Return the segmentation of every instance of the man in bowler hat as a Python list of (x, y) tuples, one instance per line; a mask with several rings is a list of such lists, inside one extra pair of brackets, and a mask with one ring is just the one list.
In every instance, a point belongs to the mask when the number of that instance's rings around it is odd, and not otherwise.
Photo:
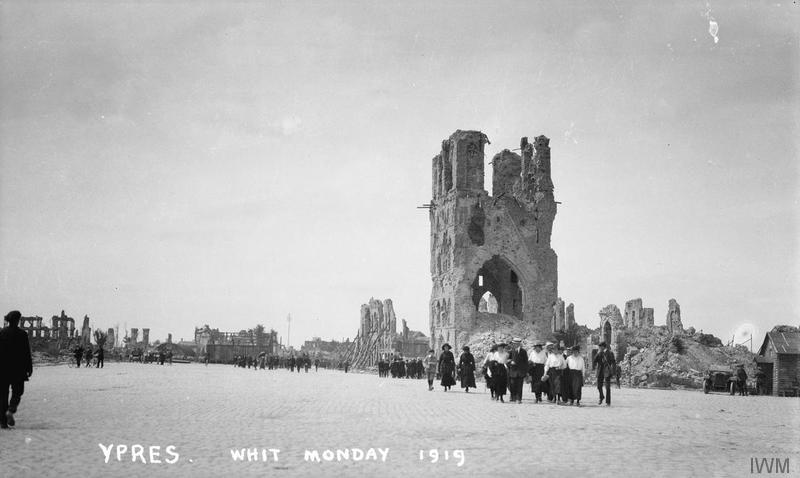
[[(5, 317), (8, 326), (0, 330), (0, 427), (5, 429), (16, 425), (14, 417), (24, 391), (24, 382), (28, 380), (32, 374), (32, 360), (28, 335), (18, 325), (21, 318), (21, 313), (15, 310), (8, 313)], [(9, 403), (9, 388), (11, 388), (11, 399)]]

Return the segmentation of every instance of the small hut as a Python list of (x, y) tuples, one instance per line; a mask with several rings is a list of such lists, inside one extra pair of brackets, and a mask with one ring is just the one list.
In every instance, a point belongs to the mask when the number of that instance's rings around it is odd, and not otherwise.
[(776, 396), (797, 396), (800, 392), (800, 332), (790, 331), (773, 331), (767, 333), (755, 361), (759, 370), (764, 373), (766, 381), (765, 386), (767, 393)]

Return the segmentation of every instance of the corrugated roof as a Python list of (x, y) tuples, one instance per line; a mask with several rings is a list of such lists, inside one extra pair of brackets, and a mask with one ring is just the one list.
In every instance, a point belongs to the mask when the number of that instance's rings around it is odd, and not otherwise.
[(777, 353), (782, 354), (800, 354), (800, 333), (796, 332), (768, 332), (768, 336)]

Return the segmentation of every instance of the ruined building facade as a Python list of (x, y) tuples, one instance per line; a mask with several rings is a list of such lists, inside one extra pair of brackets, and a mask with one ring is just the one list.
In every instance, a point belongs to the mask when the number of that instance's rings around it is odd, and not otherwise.
[(572, 303), (565, 307), (565, 302), (560, 298), (558, 298), (553, 306), (553, 310), (550, 331), (552, 332), (567, 331), (571, 329), (576, 325), (574, 313), (574, 304)]
[(363, 368), (377, 365), (381, 358), (390, 358), (395, 355), (402, 355), (406, 357), (424, 356), (427, 351), (429, 340), (422, 332), (410, 330), (403, 319), (402, 324), (402, 333), (397, 333), (397, 319), (391, 299), (379, 300), (370, 297), (369, 303), (361, 305), (360, 316), (360, 325), (356, 337), (345, 351), (342, 360), (347, 360), (353, 368)]
[(392, 346), (396, 336), (396, 317), (391, 299), (381, 300), (370, 298), (369, 302), (361, 305), (359, 330), (353, 342), (346, 352), (344, 358), (355, 368), (369, 367), (377, 364), (381, 355), (387, 355), (393, 352)]
[(519, 155), (507, 149), (497, 154), (492, 161), (493, 175), (492, 196), (484, 188), (484, 148), (489, 139), (480, 131), (457, 131), (442, 143), (441, 152), (432, 160), (432, 198), (430, 207), (432, 291), (429, 312), (432, 344), (437, 350), (444, 341), (457, 348), (487, 314), (503, 314), (527, 323), (544, 336), (550, 332), (554, 304), (557, 299), (557, 257), (549, 242), (556, 210), (551, 177), (549, 139), (543, 136), (536, 137), (532, 143), (522, 137)]
[(683, 335), (683, 326), (681, 318), (681, 313), (680, 306), (676, 300), (673, 298), (668, 301), (668, 310), (666, 318), (666, 325), (669, 331), (673, 335)]
[(625, 305), (624, 320), (624, 326), (632, 328), (637, 328), (654, 327), (654, 308), (644, 308), (641, 297), (627, 301)]

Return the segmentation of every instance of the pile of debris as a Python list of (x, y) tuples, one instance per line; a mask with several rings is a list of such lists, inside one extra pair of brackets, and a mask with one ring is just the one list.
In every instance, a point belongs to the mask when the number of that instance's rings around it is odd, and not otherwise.
[(621, 362), (623, 381), (637, 387), (670, 388), (702, 388), (704, 378), (709, 370), (734, 370), (735, 364), (743, 364), (748, 375), (752, 378), (755, 374), (754, 354), (743, 346), (729, 347), (718, 345), (719, 339), (709, 341), (708, 334), (700, 334), (691, 329), (683, 335), (672, 335), (665, 326), (646, 329), (629, 329), (624, 332), (628, 347), (628, 354)]
[(514, 337), (522, 339), (522, 346), (529, 351), (533, 348), (534, 343), (550, 341), (557, 343), (562, 340), (568, 344), (585, 344), (587, 338), (592, 332), (584, 326), (574, 325), (569, 332), (560, 332), (543, 336), (537, 334), (533, 326), (509, 315), (495, 313), (479, 312), (477, 320), (478, 326), (470, 332), (459, 332), (457, 345), (459, 350), (454, 351), (456, 358), (461, 352), (460, 348), (464, 345), (468, 345), (477, 363), (481, 364), (488, 353), (493, 344), (504, 343), (509, 344)]

